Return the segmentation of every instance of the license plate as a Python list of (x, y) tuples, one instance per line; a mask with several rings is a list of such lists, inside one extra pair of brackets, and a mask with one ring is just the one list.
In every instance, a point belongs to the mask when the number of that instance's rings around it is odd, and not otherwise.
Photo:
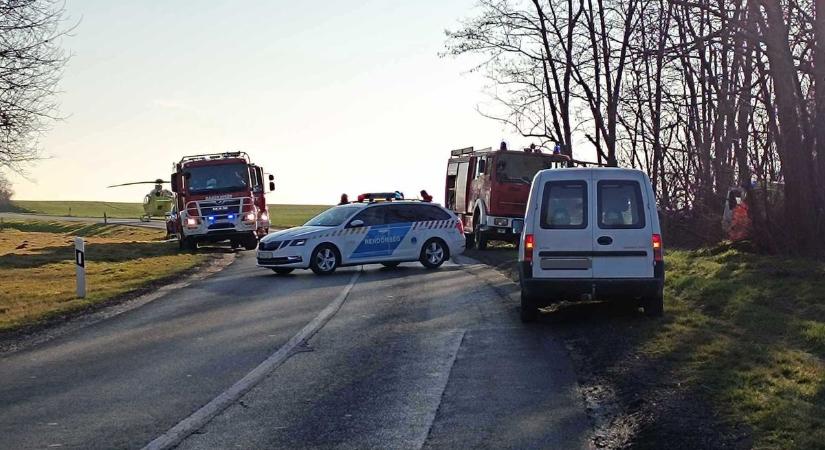
[(258, 258), (263, 259), (271, 259), (273, 256), (274, 252), (273, 252), (262, 251), (258, 253)]

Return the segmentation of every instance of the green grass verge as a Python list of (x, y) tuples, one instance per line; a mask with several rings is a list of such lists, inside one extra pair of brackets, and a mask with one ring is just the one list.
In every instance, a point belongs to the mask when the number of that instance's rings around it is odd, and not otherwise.
[(687, 379), (708, 391), (722, 414), (747, 422), (754, 429), (754, 443), (756, 448), (822, 448), (825, 442), (825, 262), (754, 255), (731, 250), (715, 253), (707, 250), (695, 252), (678, 251), (668, 253), (667, 261), (666, 304), (668, 319), (664, 327), (651, 324), (640, 331), (645, 339), (643, 350), (649, 357), (669, 359)]
[[(112, 218), (139, 218), (143, 213), (142, 205), (137, 203), (98, 202), (90, 201), (21, 201), (14, 201), (8, 210), (12, 212), (25, 212), (45, 215), (87, 217), (101, 218), (104, 214)], [(286, 228), (301, 225), (311, 218), (329, 207), (320, 205), (289, 205), (273, 204), (269, 206), (272, 226), (276, 228)]]
[[(52, 318), (85, 309), (123, 294), (143, 288), (157, 281), (183, 272), (206, 260), (209, 255), (178, 252), (176, 243), (161, 242), (165, 233), (161, 230), (113, 225), (30, 221), (4, 221), (0, 234), (0, 278), (2, 285), (0, 292), (0, 333), (47, 321)], [(75, 296), (75, 275), (73, 236), (85, 236), (87, 243), (87, 297), (81, 300)]]

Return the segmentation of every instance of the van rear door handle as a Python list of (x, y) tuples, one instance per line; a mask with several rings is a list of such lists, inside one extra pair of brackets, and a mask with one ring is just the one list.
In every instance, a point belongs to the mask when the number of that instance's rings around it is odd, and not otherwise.
[(613, 240), (610, 236), (602, 236), (597, 239), (597, 243), (601, 245), (608, 245), (612, 244)]

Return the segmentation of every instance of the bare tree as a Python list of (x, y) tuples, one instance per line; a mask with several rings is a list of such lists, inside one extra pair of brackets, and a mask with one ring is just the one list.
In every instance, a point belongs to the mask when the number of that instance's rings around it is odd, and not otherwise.
[(10, 205), (14, 192), (11, 183), (1, 171), (0, 174), (0, 208), (7, 207)]
[(49, 121), (56, 118), (57, 110), (54, 100), (58, 81), (67, 58), (58, 45), (60, 39), (68, 31), (63, 28), (65, 13), (64, 4), (58, 0), (0, 0), (0, 168), (4, 167), (19, 170), (22, 164), (38, 158), (38, 138), (46, 128)]

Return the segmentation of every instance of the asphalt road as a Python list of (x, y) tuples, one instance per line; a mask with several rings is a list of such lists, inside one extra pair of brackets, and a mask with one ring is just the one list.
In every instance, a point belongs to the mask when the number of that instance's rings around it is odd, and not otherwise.
[[(225, 409), (215, 411), (179, 444), (179, 448), (581, 448), (586, 446), (589, 427), (565, 350), (547, 327), (526, 327), (519, 324), (516, 302), (508, 296), (515, 287), (501, 275), (483, 266), (450, 264), (431, 272), (416, 264), (405, 264), (394, 270), (373, 266), (347, 268), (323, 278), (306, 271), (283, 277), (255, 267), (252, 252), (246, 252), (224, 271), (142, 306), (32, 348), (0, 357), (0, 448), (140, 448), (188, 422), (253, 374), (262, 375), (260, 364), (283, 357)], [(295, 336), (310, 330), (305, 340), (296, 341)]]
[[(57, 216), (36, 214), (22, 213), (0, 212), (0, 218), (19, 220), (59, 221), (91, 223), (104, 223), (104, 218), (96, 218), (69, 216)], [(130, 219), (108, 218), (106, 223), (152, 228), (165, 229), (165, 222), (157, 219), (146, 222), (141, 221), (138, 219)]]

